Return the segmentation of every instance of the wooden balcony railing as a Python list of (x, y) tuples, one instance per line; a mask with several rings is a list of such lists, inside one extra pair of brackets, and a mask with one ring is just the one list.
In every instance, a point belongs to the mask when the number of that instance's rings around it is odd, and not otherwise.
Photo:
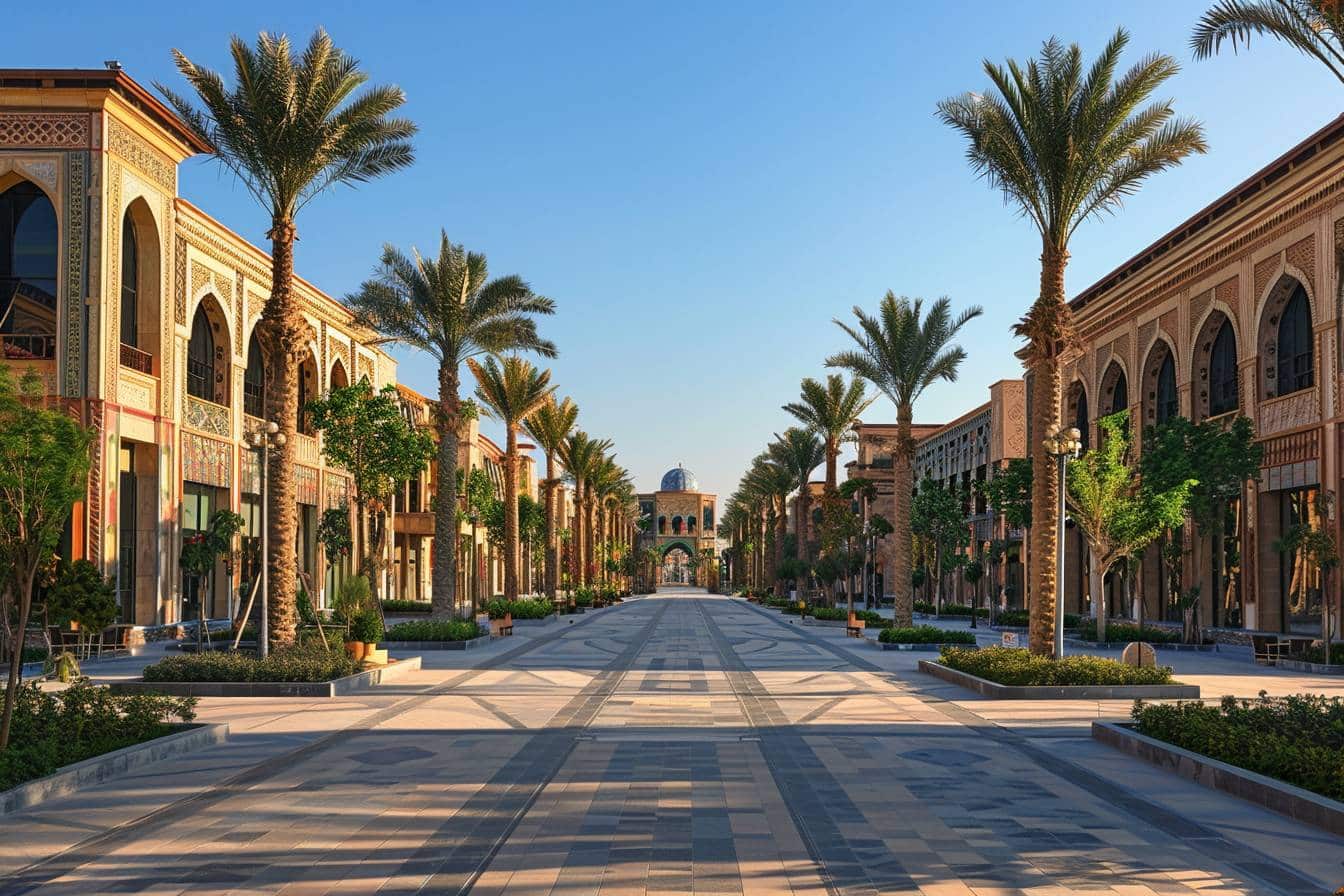
[(119, 358), (121, 366), (129, 368), (148, 375), (153, 375), (153, 356), (133, 346), (121, 343)]

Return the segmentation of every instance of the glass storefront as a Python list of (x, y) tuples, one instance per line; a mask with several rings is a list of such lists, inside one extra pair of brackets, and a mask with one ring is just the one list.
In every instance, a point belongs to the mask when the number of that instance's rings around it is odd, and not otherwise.
[[(1300, 550), (1280, 552), (1280, 569), (1281, 631), (1316, 634), (1321, 630), (1322, 586), (1320, 569), (1307, 562), (1304, 552)], [(1307, 524), (1316, 529), (1320, 524), (1316, 486), (1279, 492), (1281, 537), (1297, 525)]]

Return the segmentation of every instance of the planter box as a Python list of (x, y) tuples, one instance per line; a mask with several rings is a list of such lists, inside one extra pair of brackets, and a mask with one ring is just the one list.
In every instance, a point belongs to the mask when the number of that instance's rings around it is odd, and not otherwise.
[(382, 642), (384, 648), (395, 650), (433, 651), (456, 650), (468, 650), (483, 646), (491, 642), (491, 635), (481, 635), (477, 637), (462, 641), (394, 641)]
[(1016, 686), (1004, 685), (962, 672), (929, 660), (919, 660), (920, 671), (969, 689), (989, 699), (1076, 699), (1096, 700), (1115, 699), (1199, 699), (1200, 693), (1199, 686), (1176, 683), (1157, 685), (1036, 686)]
[(0, 793), (0, 816), (20, 811), (52, 799), (93, 787), (155, 762), (224, 742), (228, 736), (228, 724), (192, 724), (179, 726), (180, 730), (159, 738), (130, 746), (64, 767), (45, 777), (24, 783)]
[(847, 620), (842, 619), (838, 620), (821, 620), (808, 616), (806, 617), (801, 617), (802, 624), (811, 626), (838, 627), (842, 628), (847, 626)]
[(1209, 788), (1219, 790), (1307, 824), (1344, 837), (1344, 804), (1304, 789), (1185, 749), (1139, 733), (1128, 724), (1094, 721), (1091, 728), (1093, 739)]
[(877, 641), (878, 646), (884, 651), (940, 652), (943, 647), (953, 647), (968, 650), (974, 650), (978, 649), (977, 645), (971, 644), (935, 644), (913, 643), (889, 643)]
[(1344, 665), (1314, 663), (1306, 661), (1283, 658), (1276, 658), (1274, 663), (1276, 667), (1292, 671), (1314, 674), (1335, 675), (1344, 675)]
[(326, 682), (148, 682), (141, 680), (112, 682), (108, 686), (114, 694), (155, 693), (173, 696), (222, 697), (273, 697), (333, 698), (365, 690), (397, 679), (420, 668), (422, 658), (415, 656), (399, 660), (386, 666), (378, 667)]

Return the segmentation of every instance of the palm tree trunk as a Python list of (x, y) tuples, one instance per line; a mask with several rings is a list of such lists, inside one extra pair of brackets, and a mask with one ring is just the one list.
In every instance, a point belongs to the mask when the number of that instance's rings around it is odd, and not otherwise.
[(553, 453), (548, 452), (546, 457), (547, 467), (547, 479), (544, 487), (545, 499), (545, 522), (546, 526), (544, 572), (546, 594), (553, 604), (557, 601), (557, 573), (559, 557), (556, 518), (556, 478), (555, 459)]
[(504, 598), (507, 602), (518, 599), (519, 570), (518, 470), (517, 430), (515, 425), (509, 425), (507, 429), (504, 477), (505, 493), (504, 525)]
[(914, 442), (912, 436), (912, 407), (907, 403), (897, 407), (897, 443), (893, 452), (893, 503), (892, 534), (887, 538), (884, 589), (892, 593), (894, 621), (897, 626), (911, 626), (913, 622), (912, 546), (911, 513), (914, 483), (913, 478)]
[(268, 378), (272, 414), (284, 443), (268, 453), (269, 507), (267, 511), (268, 541), (268, 623), (270, 639), (278, 646), (290, 646), (296, 639), (297, 554), (298, 513), (296, 479), (298, 414), (298, 371), (303, 342), (304, 319), (293, 288), (293, 249), (296, 233), (293, 221), (286, 217), (276, 217), (269, 235), (272, 241), (272, 292), (263, 312), (263, 318), (279, 346), (279, 357)]
[(808, 489), (808, 483), (804, 482), (799, 494), (797, 507), (798, 515), (798, 557), (806, 563), (810, 558), (810, 552), (808, 548), (810, 542), (807, 535), (809, 529), (810, 497)]
[(839, 448), (838, 440), (833, 438), (827, 438), (826, 445), (825, 486), (827, 495), (835, 493), (837, 486), (837, 472)]
[(787, 495), (781, 495), (778, 502), (777, 516), (775, 524), (775, 540), (773, 556), (774, 571), (774, 578), (778, 595), (782, 597), (787, 597), (784, 587), (785, 581), (781, 574), (784, 556), (784, 547), (787, 531)]
[(456, 494), (457, 490), (458, 428), (460, 419), (458, 372), (451, 363), (443, 363), (439, 372), (439, 405), (436, 421), (438, 439), (437, 492), (434, 502), (435, 524), (432, 564), (431, 610), (434, 617), (452, 616), (456, 611), (457, 542), (458, 530)]
[(1041, 256), (1041, 294), (1028, 317), (1031, 340), (1029, 366), (1032, 377), (1030, 439), (1035, 441), (1028, 446), (1033, 462), (1032, 498), (1031, 561), (1036, 570), (1029, 622), (1029, 649), (1037, 655), (1052, 655), (1055, 629), (1057, 576), (1056, 561), (1059, 533), (1057, 521), (1059, 492), (1054, 459), (1039, 448), (1040, 442), (1060, 427), (1061, 382), (1060, 353), (1064, 346), (1068, 310), (1065, 304), (1064, 276), (1068, 252), (1047, 246)]
[(585, 539), (584, 512), (583, 507), (584, 497), (584, 482), (576, 477), (575, 484), (573, 524), (570, 540), (571, 587), (578, 587), (583, 585), (583, 572), (585, 564), (584, 549)]

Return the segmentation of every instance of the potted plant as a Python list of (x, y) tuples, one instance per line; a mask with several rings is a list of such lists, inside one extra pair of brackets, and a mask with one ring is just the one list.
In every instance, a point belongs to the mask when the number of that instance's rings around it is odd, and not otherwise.
[(351, 643), (359, 643), (362, 648), (362, 656), (370, 656), (377, 648), (377, 644), (384, 634), (384, 629), (382, 621), (377, 612), (366, 608), (357, 613), (351, 622), (350, 631)]
[(356, 621), (364, 611), (370, 610), (371, 592), (368, 580), (362, 576), (353, 576), (342, 583), (338, 591), (333, 608), (333, 615), (336, 621), (343, 625), (346, 633), (344, 647), (353, 659), (362, 660), (365, 654), (365, 642), (357, 637), (354, 629)]

